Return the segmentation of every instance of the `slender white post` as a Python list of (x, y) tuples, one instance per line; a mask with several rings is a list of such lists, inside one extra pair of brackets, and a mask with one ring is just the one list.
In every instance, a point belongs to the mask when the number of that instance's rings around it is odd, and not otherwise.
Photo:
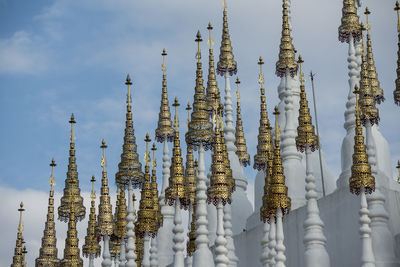
[(262, 250), (263, 248), (262, 254), (260, 258), (260, 261), (263, 267), (269, 267), (268, 257), (269, 253), (269, 246), (268, 248), (269, 242), (269, 236), (270, 224), (266, 222), (264, 223), (263, 234), (263, 238), (261, 243), (262, 245)]
[[(189, 206), (189, 210), (188, 227), (188, 234), (191, 230), (191, 226), (193, 211), (193, 204), (190, 204)], [(192, 256), (186, 255), (184, 262), (185, 262), (185, 267), (192, 267)]]
[(286, 248), (285, 247), (283, 242), (284, 240), (283, 224), (282, 221), (283, 216), (281, 208), (278, 208), (276, 214), (276, 251), (277, 253), (275, 257), (275, 267), (285, 267), (286, 258), (285, 253)]
[(323, 232), (324, 224), (321, 219), (319, 214), (319, 210), (317, 200), (318, 195), (316, 191), (315, 179), (313, 174), (311, 162), (311, 150), (307, 144), (305, 153), (306, 155), (306, 196), (307, 204), (306, 212), (307, 212), (305, 221), (304, 222), (304, 230), (305, 232), (303, 241), (305, 246), (305, 267), (312, 267), (319, 266), (330, 267), (330, 261), (329, 256), (326, 249), (326, 238)]
[(103, 238), (103, 259), (102, 264), (101, 262), (102, 267), (111, 267), (112, 265), (111, 255), (109, 249), (109, 236), (106, 234)]
[(179, 198), (177, 197), (175, 201), (175, 213), (174, 222), (173, 235), (174, 233), (173, 240), (174, 243), (173, 248), (174, 253), (175, 251), (174, 258), (174, 262), (173, 266), (176, 267), (184, 267), (184, 237), (183, 232), (184, 234), (184, 229), (182, 225), (182, 218)]
[(89, 256), (89, 267), (94, 267), (94, 255), (91, 253)]
[(208, 238), (208, 231), (207, 227), (208, 223), (207, 218), (207, 202), (206, 204), (207, 197), (206, 192), (207, 188), (206, 183), (205, 169), (204, 156), (204, 149), (202, 144), (200, 144), (199, 151), (198, 171), (198, 175), (197, 180), (198, 180), (196, 197), (197, 201), (197, 207), (196, 211), (197, 215), (196, 226), (196, 250), (193, 256), (193, 267), (203, 267), (205, 266), (210, 267), (214, 266), (213, 256), (208, 246), (209, 241)]
[(370, 225), (371, 221), (369, 217), (369, 212), (366, 197), (365, 190), (362, 186), (361, 191), (361, 208), (359, 212), (360, 216), (360, 234), (362, 242), (362, 254), (361, 259), (362, 263), (361, 267), (375, 267), (375, 262), (374, 253), (372, 247), (371, 230)]
[(215, 241), (215, 266), (218, 267), (227, 267), (229, 263), (228, 255), (228, 251), (226, 247), (227, 242), (225, 238), (225, 234), (223, 224), (223, 206), (222, 201), (218, 201), (217, 208), (217, 237)]
[(142, 266), (145, 267), (150, 267), (150, 255), (149, 251), (150, 247), (150, 237), (148, 233), (145, 233), (143, 239), (143, 249), (144, 247), (143, 255)]
[(133, 188), (131, 183), (130, 182), (128, 189), (128, 203), (127, 226), (127, 238), (126, 253), (126, 257), (127, 261), (125, 266), (128, 267), (137, 267), (136, 261), (137, 257), (135, 253), (135, 233), (134, 228), (135, 228), (134, 224), (135, 218), (134, 212), (133, 193)]
[(269, 235), (268, 240), (269, 238), (268, 246), (269, 250), (268, 257), (268, 262), (269, 266), (275, 266), (276, 247), (276, 227), (275, 218), (276, 217), (272, 216), (270, 218), (270, 228)]
[(126, 265), (126, 253), (125, 240), (122, 236), (121, 241), (120, 254), (119, 263), (119, 267), (125, 267)]
[(226, 246), (228, 250), (229, 267), (236, 267), (239, 260), (235, 253), (235, 249), (232, 230), (232, 218), (231, 214), (232, 212), (232, 208), (231, 204), (227, 203), (223, 208), (224, 214), (223, 218), (224, 222), (224, 226), (225, 236), (227, 242)]
[(151, 239), (150, 257), (150, 266), (153, 267), (157, 267), (159, 266), (158, 259), (157, 240), (157, 238), (155, 237)]
[(118, 267), (120, 263), (119, 259), (119, 255), (115, 255), (114, 262), (114, 266)]

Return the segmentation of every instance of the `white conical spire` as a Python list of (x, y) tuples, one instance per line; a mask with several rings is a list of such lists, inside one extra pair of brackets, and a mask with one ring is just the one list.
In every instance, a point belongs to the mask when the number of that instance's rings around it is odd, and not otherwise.
[(134, 224), (135, 218), (134, 212), (133, 193), (133, 187), (131, 183), (129, 183), (128, 192), (128, 203), (127, 228), (127, 238), (126, 253), (126, 257), (127, 261), (125, 266), (128, 267), (137, 267), (136, 260), (137, 258), (135, 252), (135, 233), (134, 228), (135, 228)]
[(121, 238), (120, 254), (119, 257), (119, 266), (117, 267), (126, 267), (126, 251), (125, 242), (125, 238)]
[(375, 260), (374, 253), (372, 247), (371, 230), (370, 225), (371, 221), (369, 217), (369, 212), (366, 198), (365, 189), (361, 187), (361, 207), (359, 212), (360, 216), (359, 223), (360, 221), (360, 233), (362, 241), (362, 257), (361, 259), (362, 263), (361, 267), (375, 267)]
[(285, 246), (283, 242), (284, 240), (284, 236), (282, 219), (283, 217), (282, 210), (280, 207), (277, 209), (276, 216), (276, 248), (275, 263), (274, 267), (285, 267), (286, 265), (286, 261), (285, 250), (286, 250)]
[(112, 265), (111, 255), (109, 249), (109, 241), (110, 239), (108, 235), (106, 234), (103, 238), (103, 251), (102, 255), (103, 257), (102, 264), (101, 262), (102, 267), (111, 267)]
[(150, 266), (153, 267), (158, 267), (159, 265), (158, 259), (157, 242), (157, 238), (155, 237), (153, 237), (151, 241), (150, 256)]
[(276, 247), (276, 229), (275, 218), (274, 216), (270, 216), (270, 227), (268, 239), (268, 248), (269, 250), (267, 262), (269, 265), (270, 266), (275, 266)]

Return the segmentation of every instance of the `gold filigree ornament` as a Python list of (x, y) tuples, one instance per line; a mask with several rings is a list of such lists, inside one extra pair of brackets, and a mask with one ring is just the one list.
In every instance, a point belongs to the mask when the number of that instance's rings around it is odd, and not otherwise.
[(17, 230), (18, 230), (17, 234), (16, 245), (14, 251), (13, 261), (11, 265), (11, 267), (23, 267), (25, 262), (25, 257), (23, 245), (24, 241), (23, 238), (22, 233), (24, 229), (22, 217), (22, 214), (25, 209), (23, 207), (23, 202), (20, 203), (20, 207), (18, 210), (20, 214), (19, 217), (19, 222)]
[(163, 222), (163, 218), (161, 212), (161, 207), (159, 203), (158, 187), (157, 183), (156, 170), (157, 165), (155, 155), (156, 148), (155, 143), (153, 143), (152, 152), (153, 152), (153, 156), (151, 162), (152, 172), (151, 181), (151, 185), (153, 196), (153, 204), (154, 210), (156, 214), (154, 225), (153, 233), (157, 234), (159, 228), (162, 226)]
[(338, 29), (339, 42), (340, 41), (349, 43), (350, 41), (350, 36), (352, 35), (355, 41), (359, 41), (361, 38), (361, 29), (359, 19), (359, 17), (357, 13), (357, 9), (356, 5), (355, 0), (343, 0), (342, 16), (341, 20), (341, 24)]
[(399, 106), (400, 106), (400, 16), (399, 12), (400, 8), (400, 5), (398, 1), (396, 1), (396, 5), (394, 9), (396, 11), (397, 15), (397, 23), (398, 39), (398, 43), (397, 62), (397, 70), (396, 68), (397, 77), (395, 81), (396, 87), (394, 91), (393, 92), (394, 99), (394, 103)]

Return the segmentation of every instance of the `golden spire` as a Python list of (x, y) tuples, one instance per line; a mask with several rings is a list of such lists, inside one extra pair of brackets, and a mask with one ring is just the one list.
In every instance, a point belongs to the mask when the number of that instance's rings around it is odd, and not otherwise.
[(145, 164), (146, 162), (145, 169), (145, 180), (142, 187), (141, 194), (141, 198), (139, 204), (138, 218), (137, 220), (139, 225), (138, 234), (142, 237), (147, 233), (155, 235), (154, 230), (155, 219), (157, 214), (154, 209), (153, 197), (153, 193), (150, 180), (149, 163), (151, 160), (149, 152), (149, 144), (151, 141), (147, 132), (145, 140), (146, 144), (146, 150), (144, 158)]
[(209, 120), (209, 113), (207, 109), (207, 103), (206, 98), (204, 94), (204, 90), (202, 74), (202, 68), (200, 47), (200, 43), (202, 40), (199, 30), (196, 36), (197, 48), (197, 52), (196, 56), (197, 60), (196, 80), (196, 84), (194, 97), (193, 108), (191, 115), (191, 120), (188, 127), (188, 131), (185, 136), (186, 142), (192, 149), (197, 150), (201, 143), (206, 151), (212, 147), (213, 129), (212, 130), (213, 125)]
[(22, 233), (24, 229), (23, 225), (22, 216), (23, 210), (24, 212), (23, 206), (23, 202), (20, 203), (20, 207), (18, 210), (20, 214), (19, 219), (18, 230), (17, 235), (16, 246), (14, 250), (13, 263), (12, 261), (11, 267), (23, 267), (25, 259), (23, 245), (23, 238)]
[[(229, 154), (228, 156), (227, 148), (224, 136), (224, 131), (220, 129), (220, 134), (222, 145), (224, 157), (225, 166), (225, 170), (226, 176), (230, 185), (231, 192), (235, 191), (236, 186), (235, 185), (235, 181), (233, 177), (233, 173), (231, 168), (230, 165)], [(223, 122), (221, 117), (219, 115), (220, 124), (220, 128), (222, 129), (223, 127)]]
[(268, 159), (268, 151), (273, 149), (271, 130), (272, 130), (268, 116), (264, 85), (264, 78), (262, 70), (262, 66), (264, 63), (261, 56), (258, 63), (260, 66), (260, 71), (258, 83), (260, 84), (260, 89), (261, 93), (260, 100), (261, 100), (260, 107), (260, 121), (258, 139), (257, 149), (257, 153), (254, 157), (254, 161), (253, 168), (259, 170), (264, 170), (266, 166)]
[(48, 208), (47, 219), (45, 223), (45, 227), (43, 232), (42, 243), (39, 252), (39, 257), (35, 261), (35, 267), (47, 266), (52, 267), (58, 266), (60, 261), (57, 256), (58, 256), (56, 232), (55, 228), (54, 213), (54, 192), (53, 187), (55, 186), (54, 171), (54, 167), (56, 166), (55, 162), (53, 158), (50, 164), (51, 168), (51, 173), (49, 181), (50, 186), (50, 190), (48, 204)]
[(272, 174), (271, 178), (269, 181), (269, 196), (267, 204), (269, 216), (275, 216), (278, 208), (281, 208), (283, 215), (289, 212), (291, 205), (291, 200), (288, 196), (288, 189), (285, 183), (285, 179), (284, 170), (282, 164), (282, 159), (280, 153), (280, 144), (279, 146), (280, 131), (278, 123), (278, 116), (279, 114), (278, 109), (275, 105), (275, 113), (274, 111), (275, 119), (275, 145), (273, 161)]
[(154, 233), (157, 234), (158, 230), (162, 225), (163, 221), (163, 218), (161, 212), (161, 207), (159, 203), (158, 184), (157, 186), (156, 168), (157, 166), (156, 159), (155, 155), (156, 149), (155, 143), (153, 143), (153, 146), (151, 150), (153, 151), (153, 156), (151, 161), (152, 173), (151, 180), (151, 184), (153, 196), (153, 200), (154, 210), (156, 214), (156, 219), (154, 223)]
[(224, 0), (223, 3), (223, 21), (222, 38), (221, 42), (220, 51), (219, 61), (217, 65), (217, 73), (222, 76), (227, 72), (232, 76), (232, 75), (237, 73), (237, 63), (234, 59), (233, 49), (231, 43), (228, 25), (227, 9), (226, 0)]
[[(180, 142), (179, 137), (179, 124), (177, 112), (177, 108), (180, 104), (179, 105), (178, 100), (175, 96), (175, 101), (173, 105), (175, 108), (175, 117), (174, 121), (175, 133), (174, 141), (173, 154), (171, 161), (171, 168), (170, 166), (171, 174), (169, 180), (169, 185), (165, 192), (165, 202), (170, 205), (174, 204), (177, 198), (179, 198), (181, 207), (187, 208), (186, 192), (185, 187), (185, 181), (183, 161), (181, 154)], [(190, 128), (192, 122), (188, 124)]]
[[(274, 163), (273, 162), (274, 158), (274, 154), (272, 149), (271, 148), (268, 152), (268, 157), (266, 169), (265, 173), (264, 186), (264, 193), (262, 199), (262, 205), (260, 209), (260, 218), (264, 223), (268, 221), (269, 219), (269, 213), (268, 204), (270, 192), (269, 184), (273, 173), (273, 167)], [(272, 135), (271, 137), (271, 144), (272, 142)]]
[(110, 200), (108, 182), (107, 174), (106, 169), (106, 165), (105, 150), (107, 146), (103, 138), (101, 147), (102, 151), (101, 167), (103, 168), (102, 175), (102, 182), (100, 199), (100, 203), (98, 207), (99, 211), (98, 218), (98, 224), (99, 234), (103, 236), (107, 235), (110, 236), (113, 232), (113, 221), (112, 206)]
[(300, 88), (301, 92), (300, 93), (300, 104), (298, 121), (299, 123), (297, 130), (298, 134), (296, 138), (296, 146), (299, 151), (304, 152), (307, 146), (313, 151), (319, 148), (319, 142), (318, 138), (315, 133), (315, 129), (312, 123), (312, 118), (310, 114), (310, 110), (308, 106), (308, 102), (306, 97), (305, 86), (304, 87), (305, 78), (302, 69), (302, 65), (303, 61), (301, 56), (299, 55), (298, 61), (300, 68), (300, 83), (301, 81)]
[[(190, 226), (190, 230), (188, 234), (187, 249), (187, 254), (188, 256), (192, 256), (194, 253), (196, 249), (195, 238), (196, 240), (196, 232), (197, 228), (196, 226), (197, 214), (196, 216), (197, 208), (197, 200), (196, 198), (194, 199), (193, 208), (191, 222)], [(197, 177), (197, 173), (198, 163), (197, 159), (194, 161), (195, 177)]]
[(236, 154), (238, 156), (239, 160), (244, 167), (251, 164), (250, 163), (250, 156), (247, 150), (246, 140), (244, 134), (242, 118), (241, 114), (240, 99), (239, 86), (240, 82), (238, 76), (236, 82), (237, 86), (237, 90), (236, 94), (237, 98), (237, 115), (236, 122), (235, 141), (235, 145), (237, 149)]
[[(214, 111), (218, 109), (221, 102), (221, 99), (219, 94), (219, 90), (216, 78), (214, 63), (213, 48), (214, 42), (212, 39), (211, 32), (213, 28), (209, 22), (207, 29), (209, 30), (209, 38), (207, 42), (209, 46), (209, 63), (208, 78), (206, 92), (207, 105), (209, 113), (212, 115)], [(214, 100), (217, 99), (217, 101)]]
[(361, 29), (359, 20), (359, 16), (357, 14), (357, 9), (356, 5), (355, 0), (343, 0), (342, 16), (341, 20), (341, 24), (338, 29), (339, 37), (340, 42), (345, 42), (349, 43), (350, 41), (350, 35), (353, 35), (355, 41), (359, 41), (361, 38)]
[(83, 204), (83, 199), (80, 193), (79, 182), (77, 168), (75, 153), (74, 132), (74, 125), (76, 122), (74, 118), (74, 114), (72, 114), (69, 122), (71, 125), (70, 143), (69, 158), (69, 162), (68, 166), (67, 177), (65, 181), (64, 193), (61, 199), (61, 203), (58, 209), (58, 214), (59, 220), (66, 222), (68, 221), (71, 210), (72, 205), (71, 201), (74, 201), (75, 210), (74, 211), (76, 220), (82, 220), (85, 216), (86, 210)]
[(75, 209), (74, 208), (75, 203), (73, 201), (71, 204), (71, 211), (69, 214), (69, 220), (68, 224), (67, 237), (65, 241), (64, 256), (64, 258), (60, 261), (60, 265), (62, 266), (69, 267), (83, 267), (83, 260), (80, 256), (79, 242), (78, 235), (76, 227)]
[(162, 89), (161, 102), (158, 122), (158, 126), (155, 132), (156, 140), (159, 142), (164, 142), (165, 138), (169, 142), (173, 142), (174, 131), (172, 126), (171, 115), (168, 98), (166, 74), (165, 59), (167, 54), (164, 48), (162, 54), (163, 61), (161, 69), (163, 72), (162, 85)]
[(186, 161), (185, 178), (185, 188), (187, 205), (192, 204), (193, 204), (195, 200), (197, 181), (197, 179), (195, 175), (194, 162), (193, 150), (188, 145), (187, 147)]
[(351, 168), (351, 175), (349, 179), (350, 188), (350, 192), (357, 195), (361, 192), (361, 188), (364, 188), (366, 193), (372, 193), (375, 189), (375, 178), (371, 174), (371, 167), (368, 161), (368, 156), (366, 152), (366, 146), (364, 142), (364, 138), (362, 129), (361, 125), (360, 114), (360, 109), (359, 105), (358, 98), (359, 91), (357, 85), (355, 87), (356, 105), (355, 109), (356, 123), (354, 142), (353, 164)]
[(134, 188), (140, 187), (143, 181), (143, 177), (142, 166), (139, 160), (139, 156), (137, 152), (136, 137), (135, 139), (132, 115), (131, 96), (130, 91), (130, 87), (132, 84), (129, 74), (127, 76), (125, 84), (128, 86), (127, 103), (127, 109), (125, 126), (124, 143), (122, 147), (121, 161), (118, 165), (118, 171), (115, 177), (117, 185), (126, 185), (131, 182)]
[(399, 159), (396, 167), (398, 170), (399, 174), (397, 182), (400, 183), (400, 161)]
[[(362, 35), (362, 60), (360, 76), (360, 93), (359, 91), (360, 97), (359, 103), (361, 110), (361, 120), (364, 126), (368, 119), (373, 126), (374, 123), (378, 124), (379, 120), (379, 111), (376, 107), (376, 102), (374, 98), (372, 89), (371, 84), (371, 80), (369, 76), (367, 60), (364, 39)], [(365, 30), (364, 26), (362, 24), (362, 30)]]
[(141, 267), (142, 262), (143, 258), (144, 248), (143, 233), (140, 233), (140, 226), (141, 222), (137, 221), (136, 220), (135, 227), (135, 253), (137, 257), (136, 261), (137, 267)]
[(126, 231), (127, 219), (126, 221), (127, 213), (127, 209), (125, 193), (125, 187), (126, 186), (122, 185), (119, 188), (120, 190), (118, 206), (116, 216), (116, 221), (114, 231), (114, 235), (117, 237), (118, 241), (118, 245), (120, 246), (121, 239), (126, 237)]
[(396, 88), (393, 93), (394, 99), (395, 104), (400, 106), (400, 16), (399, 12), (400, 8), (400, 5), (398, 1), (396, 1), (396, 5), (394, 9), (396, 11), (397, 15), (397, 20), (398, 40), (398, 48), (397, 57), (398, 55), (397, 62), (397, 67), (396, 71), (397, 75), (397, 78), (395, 82), (396, 84)]
[(371, 13), (368, 8), (367, 6), (366, 9), (364, 13), (366, 16), (367, 39), (367, 53), (368, 71), (372, 89), (373, 94), (376, 101), (379, 104), (385, 100), (384, 95), (383, 89), (380, 87), (380, 83), (378, 79), (378, 75), (376, 69), (374, 59), (372, 48), (372, 44), (370, 34), (371, 25), (370, 25), (368, 17)]
[(95, 202), (96, 196), (94, 188), (95, 178), (93, 175), (91, 180), (92, 186), (92, 188), (90, 197), (91, 199), (91, 205), (89, 217), (87, 230), (87, 234), (85, 238), (85, 242), (82, 248), (82, 254), (87, 258), (91, 255), (96, 258), (100, 256), (101, 251), (101, 247), (99, 243), (99, 235), (97, 227), (96, 214)]
[(286, 76), (288, 70), (292, 78), (297, 73), (298, 67), (297, 63), (295, 59), (295, 55), (296, 51), (292, 41), (291, 32), (289, 23), (289, 19), (288, 17), (289, 13), (287, 5), (286, 0), (285, 0), (283, 4), (282, 31), (281, 41), (280, 45), (279, 58), (276, 64), (276, 75), (280, 77)]

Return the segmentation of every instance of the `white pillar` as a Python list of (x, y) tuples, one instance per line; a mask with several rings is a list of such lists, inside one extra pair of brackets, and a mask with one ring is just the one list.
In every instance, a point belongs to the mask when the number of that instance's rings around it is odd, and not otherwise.
[(372, 247), (371, 230), (370, 225), (371, 219), (370, 221), (368, 207), (366, 197), (365, 190), (362, 186), (361, 191), (361, 208), (359, 212), (360, 216), (359, 223), (360, 221), (360, 234), (362, 242), (362, 251), (361, 260), (362, 264), (361, 267), (375, 267), (375, 262), (374, 253)]
[(226, 246), (228, 250), (229, 267), (236, 267), (239, 260), (237, 256), (236, 257), (234, 242), (233, 238), (232, 227), (231, 204), (227, 203), (223, 208), (224, 214), (223, 218), (224, 222), (224, 226), (225, 236), (227, 242)]
[(122, 236), (121, 241), (120, 254), (119, 263), (119, 267), (125, 267), (126, 261), (126, 253), (125, 240)]
[(150, 267), (150, 252), (149, 254), (150, 246), (150, 238), (149, 233), (145, 232), (144, 234), (143, 241), (143, 249), (144, 247), (142, 265), (144, 267)]
[(313, 173), (310, 157), (311, 157), (311, 150), (307, 144), (305, 153), (306, 155), (306, 197), (307, 203), (306, 214), (306, 218), (304, 222), (304, 240), (303, 240), (305, 248), (305, 267), (312, 267), (319, 266), (330, 267), (330, 261), (328, 253), (326, 249), (326, 238), (323, 232), (324, 224), (320, 218), (317, 200), (318, 195), (316, 191), (315, 179)]
[[(189, 206), (189, 210), (188, 225), (188, 234), (191, 230), (191, 224), (193, 216), (193, 205), (192, 202)], [(184, 262), (185, 267), (192, 267), (192, 256), (186, 255)], [(188, 241), (186, 242), (189, 242), (189, 238)]]
[(153, 267), (157, 267), (159, 266), (158, 259), (157, 242), (157, 237), (153, 237), (151, 240), (150, 257), (150, 266)]
[(109, 249), (109, 236), (106, 234), (103, 238), (103, 259), (102, 264), (101, 262), (102, 267), (111, 267), (112, 265), (111, 255)]
[(208, 232), (207, 227), (208, 223), (207, 218), (207, 202), (206, 204), (207, 197), (206, 192), (207, 188), (206, 183), (205, 169), (204, 156), (204, 149), (202, 143), (199, 148), (198, 175), (197, 180), (198, 180), (196, 197), (197, 201), (197, 206), (196, 211), (197, 215), (196, 226), (196, 250), (193, 256), (193, 267), (203, 267), (205, 266), (210, 267), (214, 266), (213, 256), (208, 246), (209, 241), (208, 238)]
[(91, 252), (91, 254), (89, 254), (89, 267), (94, 267), (94, 256)]
[(276, 214), (276, 250), (275, 263), (275, 267), (285, 267), (286, 258), (285, 253), (286, 248), (285, 247), (283, 242), (284, 240), (283, 224), (282, 221), (283, 216), (281, 208), (278, 208)]
[(217, 237), (215, 241), (215, 266), (218, 267), (227, 267), (229, 263), (228, 255), (228, 251), (226, 247), (227, 242), (225, 236), (224, 228), (223, 223), (223, 218), (224, 214), (222, 201), (220, 199), (217, 204)]
[(269, 266), (275, 266), (276, 247), (276, 227), (275, 218), (276, 217), (272, 216), (270, 218), (270, 227), (268, 241), (269, 239), (268, 246), (269, 250), (268, 257), (268, 262)]
[(135, 253), (135, 233), (134, 228), (135, 228), (134, 224), (135, 218), (134, 212), (133, 193), (133, 188), (131, 183), (130, 182), (128, 189), (128, 207), (127, 212), (128, 210), (127, 219), (127, 238), (126, 253), (126, 257), (127, 261), (125, 266), (128, 267), (137, 267), (136, 261), (137, 257)]
[(263, 267), (269, 267), (268, 257), (269, 253), (269, 246), (268, 248), (269, 242), (269, 236), (270, 224), (266, 222), (264, 223), (263, 232), (263, 238), (261, 243), (262, 247), (262, 254), (260, 258), (260, 261)]
[(175, 211), (174, 222), (173, 235), (174, 233), (173, 240), (173, 244), (174, 257), (173, 266), (176, 267), (184, 267), (184, 237), (183, 232), (184, 234), (184, 229), (182, 225), (182, 218), (179, 198), (177, 197), (175, 201)]
[(193, 259), (193, 258), (194, 257), (190, 256), (187, 255), (185, 259), (185, 267), (192, 267)]

